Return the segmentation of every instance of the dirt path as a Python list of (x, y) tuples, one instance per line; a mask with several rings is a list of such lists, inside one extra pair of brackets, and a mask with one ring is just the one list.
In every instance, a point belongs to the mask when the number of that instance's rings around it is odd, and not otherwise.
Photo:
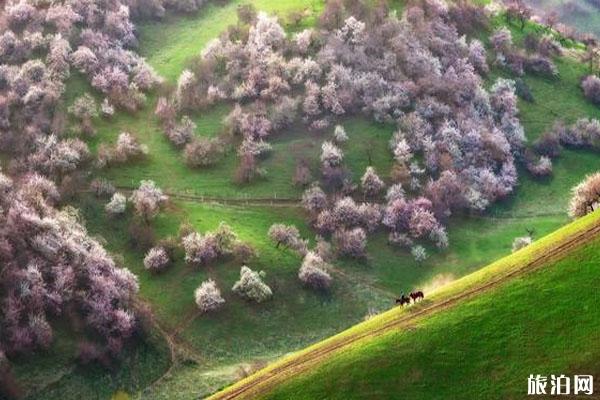
[(259, 373), (247, 381), (210, 397), (211, 400), (255, 398), (265, 394), (277, 384), (289, 377), (305, 371), (315, 364), (348, 346), (365, 339), (370, 339), (411, 324), (417, 319), (451, 307), (478, 294), (499, 286), (518, 276), (531, 272), (543, 267), (550, 261), (558, 258), (572, 249), (590, 241), (600, 232), (600, 223), (596, 222), (594, 225), (565, 239), (561, 244), (547, 251), (543, 251), (538, 257), (528, 263), (492, 280), (439, 302), (424, 306), (420, 308), (409, 309), (409, 314), (402, 314), (384, 324), (368, 332), (362, 332), (349, 335), (291, 359), (263, 373)]
[[(203, 358), (196, 349), (178, 335), (199, 315), (199, 311), (193, 309), (193, 312), (188, 313), (184, 319), (176, 326), (168, 331), (160, 325), (156, 317), (152, 315), (149, 322), (154, 330), (160, 334), (166, 342), (169, 348), (170, 356), (170, 363), (169, 367), (165, 372), (146, 387), (143, 391), (150, 391), (158, 386), (171, 375), (174, 369), (180, 365), (180, 356), (182, 352), (186, 353), (188, 358), (191, 356), (196, 362), (200, 362)], [(149, 307), (148, 303), (138, 300), (139, 305)]]
[[(303, 206), (301, 198), (285, 198), (275, 197), (271, 198), (263, 197), (229, 198), (225, 197), (205, 196), (196, 195), (177, 192), (163, 191), (166, 195), (173, 199), (201, 204), (217, 204), (227, 206), (273, 207), (279, 207), (286, 208), (295, 207), (299, 208)], [(520, 214), (500, 213), (495, 215), (493, 214), (468, 214), (469, 218), (484, 219), (501, 219), (505, 220), (514, 219), (523, 219), (543, 217), (566, 216), (565, 212), (561, 210), (556, 212), (545, 212)], [(136, 189), (130, 187), (118, 186), (116, 190), (129, 196)], [(364, 202), (363, 198), (355, 195), (354, 200), (358, 202)], [(92, 190), (83, 190), (84, 193), (92, 193)], [(378, 204), (385, 205), (383, 202)]]
[[(257, 206), (296, 207), (301, 207), (301, 198), (263, 197), (243, 197), (235, 198), (208, 196), (190, 194), (178, 192), (164, 191), (165, 194), (171, 198), (184, 201), (200, 203), (215, 203), (224, 205)], [(117, 186), (116, 189), (121, 192), (128, 194), (131, 194), (136, 188)]]

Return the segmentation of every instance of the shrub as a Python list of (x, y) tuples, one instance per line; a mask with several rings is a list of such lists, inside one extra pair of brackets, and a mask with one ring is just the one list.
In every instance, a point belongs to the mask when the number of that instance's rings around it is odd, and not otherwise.
[(242, 263), (246, 263), (258, 256), (256, 251), (250, 244), (243, 242), (237, 242), (233, 244), (232, 253), (236, 260)]
[(469, 47), (469, 60), (478, 71), (480, 74), (485, 75), (489, 72), (489, 68), (487, 62), (487, 55), (486, 50), (484, 46), (481, 41), (475, 39), (470, 42)]
[(559, 73), (557, 68), (552, 61), (545, 57), (541, 56), (531, 56), (525, 59), (524, 68), (529, 72), (535, 73), (539, 74), (553, 77), (558, 76)]
[(84, 365), (94, 362), (98, 360), (102, 357), (103, 353), (97, 344), (89, 341), (80, 341), (78, 344), (78, 353), (77, 358), (80, 363)]
[(491, 43), (494, 48), (497, 52), (501, 52), (506, 51), (513, 45), (512, 39), (512, 35), (510, 31), (505, 26), (494, 31), (492, 36), (490, 38)]
[(215, 282), (213, 280), (204, 281), (194, 292), (194, 296), (196, 304), (202, 313), (206, 313), (213, 312), (219, 309), (224, 305), (225, 301), (221, 295), (221, 293)]
[(388, 188), (386, 195), (386, 201), (389, 203), (394, 201), (395, 200), (403, 200), (405, 197), (405, 192), (401, 184), (397, 183)]
[(327, 270), (328, 266), (319, 255), (311, 251), (308, 251), (304, 258), (298, 274), (299, 279), (306, 285), (317, 290), (327, 290), (331, 285), (332, 279)]
[(159, 97), (156, 105), (155, 114), (159, 119), (162, 123), (167, 123), (174, 120), (176, 115), (176, 111), (174, 106), (168, 101), (166, 97)]
[(238, 5), (236, 11), (239, 21), (245, 24), (254, 24), (257, 18), (257, 11), (254, 5), (250, 3), (251, 4), (244, 4)]
[(569, 215), (573, 218), (578, 218), (583, 216), (600, 208), (600, 173), (595, 173), (588, 176), (578, 185), (572, 189), (572, 195), (569, 206)]
[(376, 173), (373, 167), (369, 166), (366, 170), (364, 174), (361, 179), (361, 185), (362, 189), (366, 196), (372, 197), (377, 195), (385, 188), (385, 184), (379, 177)]
[(600, 78), (593, 75), (589, 75), (583, 79), (581, 85), (585, 96), (588, 100), (597, 105), (600, 105)]
[(377, 204), (364, 203), (359, 206), (358, 210), (360, 214), (360, 225), (368, 232), (374, 232), (379, 226), (381, 222), (382, 218), (382, 211), (381, 206)]
[(449, 17), (450, 17), (461, 34), (472, 34), (486, 29), (490, 20), (486, 14), (485, 8), (477, 4), (473, 4), (469, 1), (462, 0), (457, 2), (453, 2), (449, 8)]
[(178, 79), (177, 86), (175, 94), (175, 98), (177, 106), (180, 110), (191, 109), (194, 105), (197, 100), (195, 91), (194, 86), (196, 83), (196, 78), (192, 71), (184, 70)]
[(222, 153), (221, 148), (215, 140), (206, 138), (194, 138), (191, 142), (186, 145), (184, 151), (184, 157), (187, 165), (194, 168), (211, 166), (216, 163), (219, 157)]
[(526, 163), (527, 170), (533, 175), (537, 177), (544, 177), (552, 175), (552, 162), (550, 158), (543, 155), (537, 162), (531, 160)]
[(306, 160), (301, 160), (297, 162), (293, 178), (293, 184), (297, 186), (305, 186), (311, 181), (312, 177), (310, 169)]
[(559, 156), (561, 151), (561, 147), (559, 139), (557, 135), (553, 132), (545, 132), (534, 143), (533, 146), (534, 150), (540, 155), (552, 158), (555, 158)]
[(219, 255), (227, 255), (231, 254), (234, 244), (238, 242), (237, 236), (230, 226), (222, 221), (218, 227), (213, 233), (216, 243), (217, 247), (217, 251)]
[(196, 232), (193, 232), (182, 238), (182, 244), (185, 251), (185, 261), (189, 264), (196, 266), (204, 266), (216, 260), (219, 255), (218, 243), (214, 235), (208, 234), (204, 236)]
[(261, 171), (259, 167), (258, 169), (256, 158), (252, 153), (245, 153), (240, 156), (240, 161), (238, 167), (236, 168), (234, 180), (238, 183), (248, 183), (252, 181), (256, 176), (261, 176)]
[(160, 247), (164, 249), (166, 252), (170, 260), (172, 260), (175, 258), (175, 254), (179, 247), (179, 242), (177, 238), (173, 236), (168, 236), (164, 238), (160, 240), (159, 240), (156, 247)]
[(75, 116), (77, 118), (82, 121), (91, 119), (98, 116), (98, 107), (94, 98), (90, 94), (86, 93), (85, 94), (77, 98), (72, 105), (68, 108), (68, 112)]
[(515, 238), (512, 244), (512, 251), (513, 253), (531, 244), (532, 240), (531, 236), (525, 236), (523, 237), (519, 237)]
[(415, 245), (417, 246), (413, 246), (411, 250), (411, 254), (416, 262), (419, 264), (423, 263), (428, 257), (427, 253), (424, 247), (419, 245)]
[(168, 196), (164, 195), (161, 189), (157, 187), (154, 181), (148, 180), (142, 180), (138, 189), (133, 192), (130, 198), (135, 210), (136, 214), (141, 217), (147, 222), (155, 217), (168, 199)]
[(358, 258), (362, 258), (366, 256), (366, 249), (367, 237), (364, 230), (361, 227), (348, 230), (339, 230), (334, 233), (333, 240), (336, 248), (340, 255)]
[(162, 247), (152, 247), (147, 253), (143, 261), (145, 269), (151, 272), (155, 273), (160, 272), (166, 269), (171, 261), (168, 252)]
[(349, 139), (348, 138), (346, 131), (342, 125), (336, 125), (334, 131), (334, 139), (337, 144), (340, 144), (345, 142)]
[(105, 211), (111, 216), (119, 215), (124, 213), (126, 209), (127, 201), (126, 197), (120, 193), (114, 193), (109, 203), (105, 204)]
[(148, 153), (148, 149), (146, 145), (141, 145), (134, 136), (127, 132), (123, 132), (119, 134), (114, 152), (114, 160), (121, 163), (127, 162), (129, 160), (139, 158), (144, 156)]
[(287, 226), (283, 224), (273, 224), (269, 229), (268, 234), (269, 238), (276, 243), (277, 248), (282, 245), (303, 255), (307, 252), (308, 241), (301, 238), (298, 229), (292, 225)]
[(311, 186), (311, 187), (304, 191), (302, 198), (302, 203), (303, 207), (313, 215), (317, 214), (323, 210), (327, 207), (327, 196), (319, 186), (315, 184)]
[(115, 193), (116, 189), (112, 183), (105, 179), (99, 178), (93, 180), (90, 184), (90, 190), (94, 193), (96, 197), (111, 196)]
[(101, 107), (100, 105), (102, 115), (106, 118), (109, 118), (113, 116), (115, 112), (114, 106), (112, 105), (108, 99), (109, 98), (105, 98), (101, 104)]
[(332, 167), (340, 166), (343, 159), (343, 152), (334, 144), (330, 142), (326, 141), (322, 145), (321, 161), (323, 166)]
[(98, 107), (94, 98), (86, 92), (85, 94), (77, 98), (72, 105), (68, 108), (68, 112), (80, 121), (81, 125), (81, 129), (85, 134), (90, 136), (95, 133), (92, 123), (92, 119), (98, 116)]
[(129, 234), (131, 245), (135, 248), (142, 251), (147, 251), (155, 245), (156, 241), (156, 236), (152, 226), (135, 221), (130, 224), (129, 229)]
[(272, 290), (262, 281), (265, 275), (264, 272), (255, 272), (246, 266), (242, 266), (240, 272), (240, 279), (236, 282), (232, 288), (233, 292), (234, 292), (244, 299), (260, 303), (269, 299), (272, 297)]
[[(192, 141), (197, 125), (187, 116), (183, 116), (180, 123), (175, 125), (170, 125), (166, 127), (165, 133), (167, 137), (175, 146), (179, 147), (183, 146)], [(186, 153), (186, 162), (188, 159), (188, 157), (193, 157), (193, 155)], [(196, 149), (191, 150), (185, 149), (192, 152), (197, 151)]]
[(338, 200), (334, 206), (332, 210), (332, 214), (335, 220), (336, 226), (340, 226), (348, 228), (353, 227), (360, 225), (362, 217), (361, 212), (359, 208), (351, 197), (345, 197)]

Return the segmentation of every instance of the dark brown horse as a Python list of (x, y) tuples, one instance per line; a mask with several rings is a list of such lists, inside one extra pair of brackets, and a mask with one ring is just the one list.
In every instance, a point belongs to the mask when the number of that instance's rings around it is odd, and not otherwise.
[(419, 290), (420, 291), (414, 291), (409, 294), (410, 298), (412, 298), (413, 302), (417, 302), (417, 300), (421, 300), (424, 299), (424, 294), (423, 292)]
[(400, 298), (396, 298), (396, 304), (402, 306), (411, 304), (410, 303), (410, 297), (406, 296), (407, 295), (402, 294)]

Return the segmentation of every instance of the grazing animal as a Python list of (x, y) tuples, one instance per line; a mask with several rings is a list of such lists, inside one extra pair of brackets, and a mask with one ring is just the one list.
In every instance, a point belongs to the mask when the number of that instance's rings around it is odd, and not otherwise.
[(403, 294), (402, 293), (401, 297), (396, 299), (396, 304), (398, 304), (401, 306), (407, 305), (410, 304), (410, 298), (407, 296)]
[(424, 298), (424, 294), (423, 292), (419, 290), (420, 291), (414, 291), (409, 294), (410, 298), (412, 298), (413, 302), (417, 302), (417, 300), (425, 299)]

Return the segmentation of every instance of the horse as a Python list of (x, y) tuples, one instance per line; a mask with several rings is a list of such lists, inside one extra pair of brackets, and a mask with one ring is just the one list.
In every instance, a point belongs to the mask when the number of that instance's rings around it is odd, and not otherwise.
[(407, 296), (403, 294), (400, 298), (396, 298), (396, 304), (399, 304), (400, 306), (409, 305), (410, 303), (410, 298)]
[(425, 299), (424, 298), (424, 294), (423, 292), (419, 290), (420, 291), (414, 291), (409, 294), (410, 298), (412, 298), (413, 302), (415, 302), (416, 304), (417, 300)]

